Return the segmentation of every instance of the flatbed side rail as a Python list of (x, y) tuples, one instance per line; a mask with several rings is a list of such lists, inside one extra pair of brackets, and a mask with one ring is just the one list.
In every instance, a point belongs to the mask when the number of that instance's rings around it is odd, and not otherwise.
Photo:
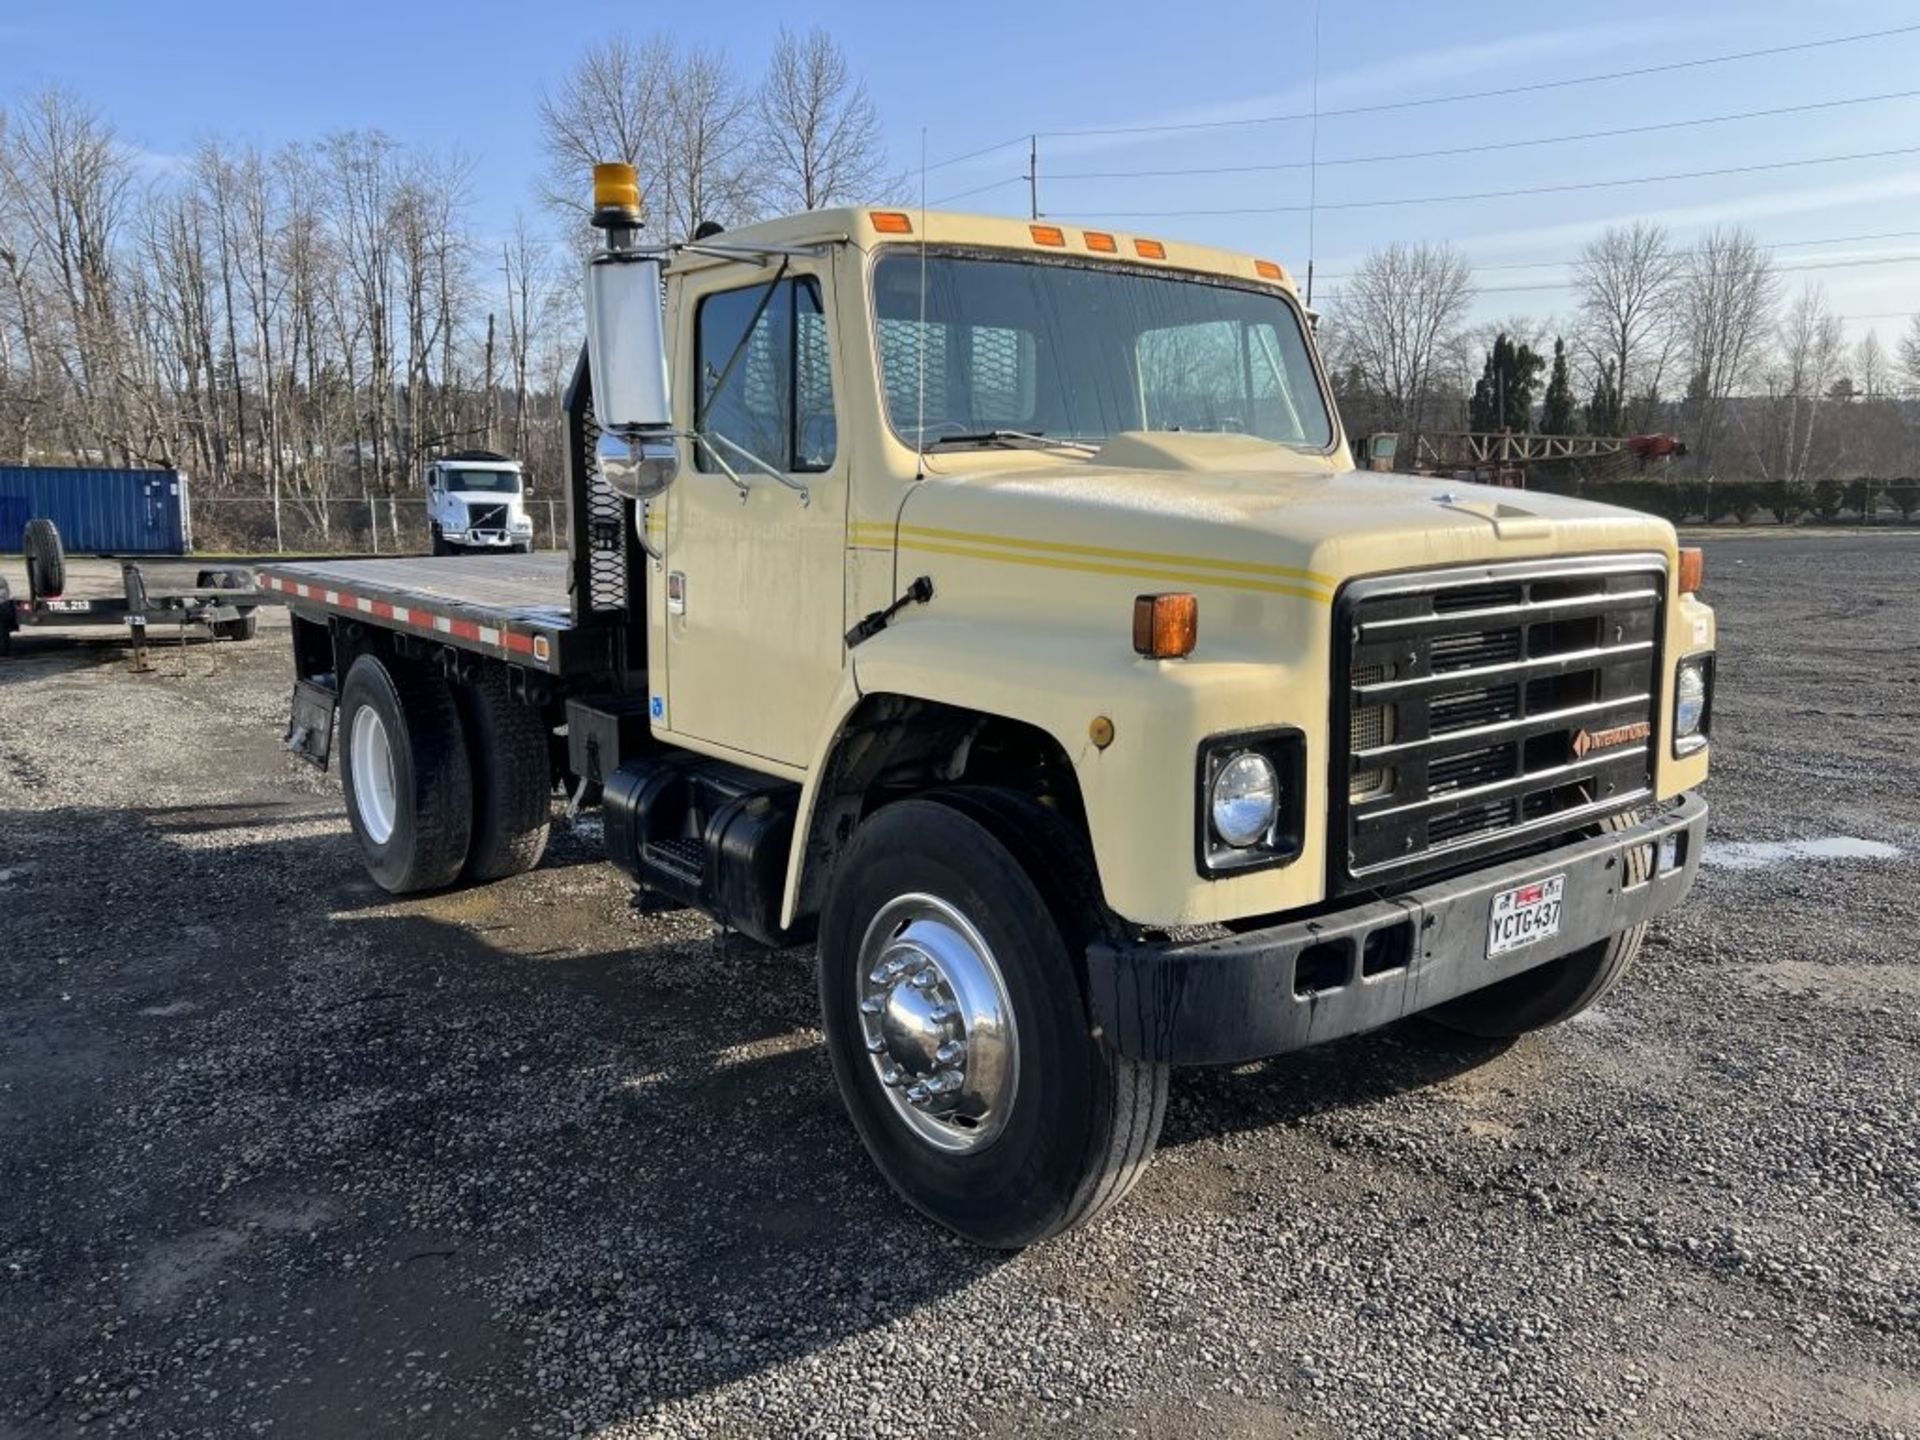
[(262, 570), (261, 586), (284, 599), (297, 614), (357, 619), (461, 649), (486, 654), (555, 676), (607, 668), (608, 658), (605, 634), (560, 623), (545, 624), (526, 616), (509, 616), (484, 607), (340, 580), (305, 577), (297, 570)]

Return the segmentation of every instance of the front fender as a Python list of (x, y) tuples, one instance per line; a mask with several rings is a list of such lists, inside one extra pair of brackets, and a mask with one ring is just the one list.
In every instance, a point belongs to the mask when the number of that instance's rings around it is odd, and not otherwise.
[[(1307, 733), (1309, 776), (1325, 773), (1326, 656), (1312, 645), (1281, 663), (1240, 659), (1153, 661), (1137, 658), (1109, 628), (1094, 632), (1056, 625), (1012, 629), (918, 614), (859, 645), (810, 767), (796, 833), (806, 835), (819, 784), (849, 716), (865, 695), (892, 694), (959, 707), (1031, 725), (1051, 736), (1074, 766), (1107, 905), (1126, 920), (1153, 926), (1193, 925), (1271, 913), (1317, 902), (1324, 894), (1325, 786), (1307, 783), (1304, 852), (1287, 866), (1213, 881), (1198, 874), (1195, 861), (1197, 748), (1209, 735), (1286, 723)], [(792, 923), (805, 847), (797, 844), (789, 870), (785, 919)], [(1089, 735), (1096, 719), (1112, 724), (1112, 740), (1103, 750)]]

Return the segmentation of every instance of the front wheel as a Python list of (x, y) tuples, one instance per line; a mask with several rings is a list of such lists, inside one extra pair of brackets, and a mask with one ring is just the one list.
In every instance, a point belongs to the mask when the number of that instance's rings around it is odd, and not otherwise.
[(820, 929), (820, 987), (828, 1048), (843, 1099), (867, 1149), (891, 1185), (921, 1212), (976, 1243), (1006, 1249), (1032, 1244), (1091, 1218), (1124, 1197), (1144, 1171), (1164, 1117), (1168, 1067), (1128, 1060), (1092, 1032), (1073, 944), (1085, 943), (1085, 903), (1049, 864), (1022, 836), (1072, 837), (1050, 813), (1010, 795), (967, 800), (912, 799), (886, 806), (862, 826), (844, 857)]

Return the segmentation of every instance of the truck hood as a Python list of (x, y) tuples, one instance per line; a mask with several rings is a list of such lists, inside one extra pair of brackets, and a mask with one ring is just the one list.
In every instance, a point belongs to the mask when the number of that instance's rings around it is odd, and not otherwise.
[(926, 572), (955, 600), (1032, 619), (1036, 602), (1057, 619), (1091, 604), (1110, 627), (1116, 595), (1187, 589), (1201, 594), (1202, 633), (1266, 628), (1271, 605), (1292, 601), (1326, 605), (1344, 580), (1368, 574), (1572, 554), (1654, 551), (1674, 560), (1672, 525), (1653, 516), (1567, 497), (1425, 477), (1325, 468), (1307, 471), (1296, 453), (1247, 436), (1154, 433), (1116, 435), (1090, 460), (1023, 457), (1019, 467), (932, 476), (911, 488), (897, 528), (901, 583)]

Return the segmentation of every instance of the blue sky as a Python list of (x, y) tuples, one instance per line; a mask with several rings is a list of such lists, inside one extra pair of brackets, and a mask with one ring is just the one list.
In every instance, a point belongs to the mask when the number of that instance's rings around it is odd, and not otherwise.
[[(592, 38), (650, 30), (647, 10), (630, 4), (334, 0), (303, 4), (192, 0), (140, 4), (14, 0), (0, 24), (0, 103), (48, 81), (74, 89), (105, 111), (158, 170), (207, 133), (274, 144), (343, 127), (378, 127), (409, 143), (464, 150), (477, 160), (474, 209), (482, 229), (504, 232), (540, 164), (534, 104)], [(1791, 267), (1788, 282), (1821, 281), (1855, 337), (1872, 325), (1890, 342), (1920, 304), (1920, 152), (1727, 176), (1499, 199), (1344, 209), (1357, 200), (1489, 192), (1920, 146), (1920, 96), (1555, 145), (1319, 169), (1313, 246), (1324, 288), (1371, 246), (1396, 238), (1454, 240), (1481, 266), (1479, 316), (1565, 311), (1564, 269), (1512, 267), (1567, 258), (1604, 223), (1648, 216), (1685, 237), (1723, 220), (1748, 224)], [(935, 161), (1021, 134), (1236, 119), (1308, 109), (1314, 11), (1310, 0), (1193, 8), (1128, 0), (1101, 9), (977, 0), (963, 8), (863, 1), (808, 11), (749, 0), (669, 12), (680, 39), (717, 46), (756, 72), (778, 24), (829, 26), (871, 88), (900, 168), (917, 166), (922, 126)], [(1321, 21), (1319, 105), (1328, 110), (1574, 77), (1920, 23), (1913, 1), (1569, 4), (1326, 0)], [(1881, 40), (1513, 97), (1323, 118), (1317, 147), (1321, 160), (1438, 150), (1920, 90), (1920, 31)], [(1310, 229), (1305, 214), (1207, 214), (1305, 204), (1311, 182), (1305, 169), (1104, 179), (1064, 179), (1082, 172), (1287, 164), (1309, 159), (1309, 125), (1295, 122), (1146, 134), (1041, 136), (1042, 207), (1049, 215), (1248, 249), (1304, 270)], [(933, 198), (1011, 180), (1024, 168), (1024, 144), (937, 170), (928, 180)], [(954, 205), (1024, 214), (1025, 184), (1000, 183)]]

